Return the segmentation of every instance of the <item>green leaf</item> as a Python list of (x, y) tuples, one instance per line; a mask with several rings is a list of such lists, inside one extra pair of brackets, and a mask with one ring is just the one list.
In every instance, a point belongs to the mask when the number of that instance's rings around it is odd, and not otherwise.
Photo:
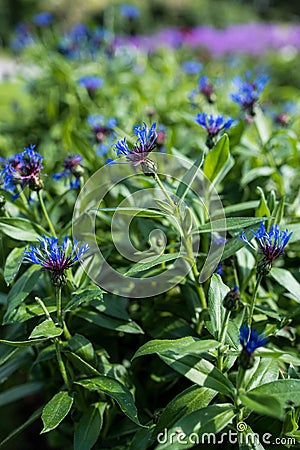
[(96, 287), (91, 287), (81, 292), (77, 292), (72, 294), (72, 298), (64, 308), (65, 313), (66, 312), (71, 311), (78, 308), (81, 304), (86, 303), (88, 303), (96, 299), (100, 301), (103, 297), (103, 292), (100, 288)]
[(62, 328), (55, 325), (52, 319), (47, 319), (41, 323), (34, 328), (29, 337), (29, 339), (34, 338), (41, 338), (41, 337), (49, 339), (51, 338), (60, 336), (63, 332)]
[(119, 207), (117, 208), (99, 208), (98, 210), (101, 212), (116, 212), (116, 210), (118, 214), (123, 214), (138, 217), (142, 217), (155, 218), (159, 217), (166, 216), (166, 212), (156, 210), (140, 208), (128, 207)]
[[(265, 414), (282, 419), (284, 415), (284, 409), (288, 407), (292, 401), (294, 407), (300, 406), (300, 379), (283, 379), (279, 380), (272, 381), (256, 387), (245, 394), (249, 400), (254, 402), (256, 401), (261, 404), (265, 404), (265, 399), (274, 400), (279, 404), (280, 410), (277, 409), (275, 414), (275, 409), (272, 411), (271, 405), (269, 413), (265, 412)], [(275, 402), (274, 403), (274, 409), (275, 407)]]
[(238, 213), (245, 210), (250, 210), (254, 209), (258, 207), (259, 201), (255, 200), (251, 200), (253, 201), (244, 202), (231, 205), (227, 206), (224, 208), (224, 212), (225, 214)]
[[(239, 443), (239, 450), (265, 450), (261, 443), (260, 444), (259, 439), (257, 433), (254, 433), (250, 426), (244, 422), (239, 422), (240, 426), (243, 431), (239, 431), (238, 435)], [(269, 435), (272, 440), (272, 437), (269, 433), (267, 436), (268, 437)]]
[(25, 422), (14, 430), (0, 443), (0, 447), (2, 447), (5, 445), (12, 439), (20, 434), (34, 422), (40, 417), (42, 408), (40, 408), (34, 412)]
[(266, 120), (266, 116), (265, 116), (260, 108), (256, 108), (255, 111), (254, 122), (256, 126), (258, 134), (260, 138), (263, 145), (267, 143), (270, 138), (271, 134), (271, 128), (270, 123)]
[(180, 339), (171, 339), (155, 340), (149, 341), (137, 350), (132, 359), (133, 360), (138, 357), (147, 355), (155, 353), (157, 354), (165, 352), (172, 351), (178, 352), (186, 347), (199, 340), (193, 337), (185, 337)]
[(3, 324), (14, 323), (14, 311), (23, 301), (34, 288), (41, 274), (40, 267), (36, 265), (32, 265), (15, 283), (9, 293), (7, 297), (7, 310), (4, 316)]
[(299, 283), (289, 271), (285, 269), (275, 267), (271, 270), (270, 274), (274, 280), (282, 286), (293, 295), (293, 299), (298, 303), (300, 303), (300, 285)]
[(93, 346), (91, 342), (83, 336), (79, 334), (76, 333), (68, 342), (68, 348), (75, 353), (85, 360), (92, 364), (93, 363), (95, 362), (95, 354)]
[(221, 176), (225, 166), (228, 162), (230, 157), (229, 148), (229, 139), (227, 134), (224, 134), (214, 147), (214, 148), (209, 151), (205, 158), (203, 169), (205, 176), (213, 183), (217, 181), (221, 181)]
[(256, 356), (253, 368), (246, 370), (243, 382), (243, 386), (246, 390), (250, 390), (258, 386), (272, 381), (277, 380), (279, 373), (279, 364), (277, 360), (270, 358), (265, 358), (261, 359)]
[(121, 383), (115, 379), (107, 376), (99, 376), (94, 378), (81, 380), (75, 383), (80, 385), (89, 390), (94, 391), (99, 391), (104, 393), (113, 398), (119, 405), (121, 409), (132, 421), (138, 425), (142, 426), (139, 421), (136, 408), (133, 397), (131, 393), (126, 386)]
[(234, 386), (213, 364), (206, 360), (192, 355), (183, 355), (173, 354), (159, 354), (160, 358), (173, 369), (198, 385), (206, 387), (227, 395), (232, 396), (234, 391)]
[(202, 153), (198, 159), (195, 162), (187, 171), (180, 182), (176, 192), (176, 196), (183, 200), (191, 187), (198, 173), (203, 173), (199, 171), (200, 167), (202, 167), (204, 160), (204, 153)]
[(266, 220), (266, 218), (262, 217), (258, 218), (238, 217), (232, 218), (226, 218), (226, 222), (224, 219), (220, 219), (214, 220), (199, 227), (198, 230), (199, 233), (202, 233), (214, 231), (219, 231), (240, 230), (252, 226)]
[(98, 438), (102, 428), (103, 422), (103, 416), (107, 403), (100, 402), (90, 405), (88, 411), (85, 412), (81, 418), (75, 430), (74, 437), (74, 450), (90, 450), (96, 442)]
[(82, 309), (77, 312), (76, 316), (81, 318), (94, 325), (113, 330), (120, 332), (123, 332), (135, 334), (144, 334), (143, 330), (133, 321), (131, 319), (127, 320), (123, 320), (111, 317), (102, 313), (97, 312), (89, 310)]
[(12, 387), (1, 393), (0, 394), (0, 407), (11, 403), (15, 401), (21, 400), (25, 397), (29, 396), (41, 391), (45, 386), (45, 384), (41, 382), (31, 382), (21, 385)]
[(261, 198), (260, 201), (259, 205), (255, 213), (255, 216), (260, 217), (264, 216), (269, 217), (271, 216), (271, 214), (268, 206), (265, 197), (263, 190), (259, 187), (257, 187), (257, 189), (260, 193)]
[(56, 428), (68, 414), (72, 406), (74, 399), (67, 391), (61, 391), (56, 394), (45, 406), (42, 413), (42, 419), (44, 427), (41, 433), (45, 433), (50, 431)]
[(215, 349), (219, 347), (221, 343), (217, 341), (212, 339), (204, 339), (192, 343), (186, 347), (182, 350), (181, 349), (181, 354), (194, 354), (198, 355)]
[(241, 180), (241, 184), (243, 187), (247, 185), (253, 181), (253, 180), (257, 180), (258, 177), (262, 177), (269, 176), (276, 171), (274, 170), (276, 169), (269, 167), (257, 167), (253, 169), (248, 171), (247, 171)]
[(246, 394), (240, 394), (240, 398), (244, 405), (251, 410), (261, 415), (279, 418), (282, 416), (283, 412), (280, 405), (279, 401), (275, 398), (271, 397), (268, 395), (257, 395), (249, 392)]
[(66, 350), (65, 354), (67, 358), (71, 361), (73, 366), (77, 367), (83, 374), (90, 376), (96, 376), (100, 375), (100, 372), (92, 365), (77, 354)]
[(135, 264), (130, 268), (128, 272), (126, 272), (124, 276), (131, 276), (143, 271), (148, 270), (153, 267), (163, 263), (164, 262), (171, 261), (180, 257), (180, 253), (173, 253), (171, 254), (165, 254), (157, 257), (157, 255), (153, 256), (154, 257), (147, 258)]
[(9, 254), (6, 260), (4, 271), (4, 277), (5, 281), (8, 285), (13, 281), (17, 274), (22, 263), (24, 252), (24, 247), (15, 247)]
[(30, 352), (23, 349), (16, 349), (14, 350), (13, 351), (13, 355), (9, 360), (4, 363), (3, 362), (0, 366), (0, 383), (2, 383), (6, 381), (15, 371), (23, 365), (31, 363), (31, 359)]
[(41, 235), (48, 235), (47, 231), (40, 226), (32, 222), (27, 219), (19, 218), (10, 218), (2, 217), (0, 220), (0, 231), (11, 238), (21, 241), (30, 242), (37, 241)]
[[(186, 377), (195, 383), (218, 391), (230, 396), (234, 390), (234, 386), (214, 365), (198, 356), (191, 355), (190, 351), (195, 353), (197, 348), (200, 353), (207, 350), (206, 340), (202, 341), (195, 338), (189, 337), (173, 340), (156, 340), (150, 341), (138, 349), (132, 359), (137, 357), (155, 353), (167, 364), (173, 369)], [(213, 344), (214, 349), (219, 344)]]
[(47, 340), (46, 338), (42, 338), (40, 339), (34, 339), (22, 341), (18, 341), (2, 340), (1, 338), (0, 343), (1, 343), (15, 347), (29, 347), (38, 344)]
[(233, 405), (224, 403), (220, 405), (217, 404), (208, 406), (195, 411), (182, 417), (169, 429), (166, 429), (156, 436), (159, 443), (155, 448), (155, 450), (173, 450), (188, 449), (194, 447), (196, 443), (204, 448), (212, 443), (217, 443), (217, 434), (224, 428), (231, 423), (236, 414)]
[(210, 318), (212, 329), (213, 334), (215, 339), (219, 339), (219, 337), (225, 317), (226, 310), (223, 305), (223, 301), (226, 295), (230, 290), (223, 282), (219, 274), (214, 274), (212, 275), (208, 294), (208, 302), (210, 313)]
[(216, 391), (207, 388), (196, 386), (195, 385), (188, 388), (175, 397), (166, 407), (163, 411), (160, 417), (157, 425), (155, 431), (157, 433), (161, 432), (165, 428), (169, 429), (170, 428), (182, 417), (194, 411), (207, 406), (216, 395)]

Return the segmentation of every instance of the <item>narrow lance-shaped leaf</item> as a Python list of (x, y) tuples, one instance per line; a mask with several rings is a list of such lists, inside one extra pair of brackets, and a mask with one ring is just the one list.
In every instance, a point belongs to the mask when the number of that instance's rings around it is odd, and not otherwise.
[(96, 442), (98, 438), (102, 428), (103, 422), (103, 416), (107, 403), (100, 402), (90, 405), (88, 410), (84, 413), (75, 429), (74, 438), (74, 450), (90, 450)]
[(225, 166), (228, 161), (230, 156), (229, 149), (229, 139), (226, 133), (217, 143), (209, 152), (206, 156), (204, 162), (203, 171), (206, 176), (213, 184), (216, 180), (220, 181), (220, 175)]
[(96, 377), (88, 379), (81, 380), (76, 383), (91, 391), (99, 391), (104, 393), (113, 398), (119, 405), (122, 411), (135, 423), (142, 426), (139, 421), (136, 408), (133, 397), (131, 393), (126, 386), (121, 383), (117, 380), (113, 378), (106, 376), (101, 376)]
[(72, 406), (74, 400), (72, 396), (66, 391), (61, 391), (54, 396), (44, 407), (42, 415), (42, 419), (44, 427), (41, 433), (45, 433), (50, 431), (56, 428), (68, 414)]
[(15, 247), (9, 254), (6, 260), (4, 271), (4, 276), (5, 282), (6, 282), (8, 286), (14, 279), (18, 273), (20, 267), (22, 263), (24, 251), (24, 247)]

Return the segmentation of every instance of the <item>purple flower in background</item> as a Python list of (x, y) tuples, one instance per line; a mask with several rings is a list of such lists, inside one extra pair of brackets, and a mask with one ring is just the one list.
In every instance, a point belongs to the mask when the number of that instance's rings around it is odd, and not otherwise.
[(64, 170), (62, 172), (54, 174), (52, 178), (56, 180), (61, 180), (62, 178), (69, 179), (70, 187), (72, 189), (76, 189), (80, 188), (80, 178), (82, 177), (84, 170), (81, 164), (82, 160), (82, 156), (78, 155), (69, 155), (65, 159), (63, 163)]
[(52, 284), (61, 288), (66, 282), (66, 276), (65, 271), (73, 266), (78, 261), (80, 261), (89, 249), (88, 243), (80, 245), (75, 239), (73, 244), (70, 242), (68, 237), (64, 238), (62, 245), (59, 245), (57, 237), (49, 237), (43, 236), (38, 241), (38, 243), (31, 244), (29, 250), (25, 252), (23, 262), (28, 263), (37, 264), (41, 266), (43, 271), (49, 271)]
[(234, 120), (230, 118), (225, 119), (223, 115), (213, 116), (215, 115), (208, 115), (205, 113), (198, 113), (196, 121), (199, 125), (207, 131), (207, 137), (206, 144), (210, 150), (215, 144), (215, 137), (218, 136), (221, 131), (225, 130), (230, 128)]
[(125, 18), (131, 20), (133, 20), (139, 17), (140, 13), (140, 11), (138, 7), (130, 4), (124, 4), (120, 6), (120, 14)]
[(97, 90), (97, 89), (102, 87), (104, 82), (102, 78), (97, 76), (92, 75), (88, 75), (88, 76), (81, 77), (78, 81), (79, 85), (84, 87), (89, 91), (87, 92), (92, 93)]
[[(289, 241), (293, 232), (289, 233), (288, 229), (284, 230), (280, 230), (278, 225), (272, 225), (269, 232), (265, 228), (264, 222), (262, 222), (258, 231), (256, 232), (252, 231), (253, 236), (255, 236), (258, 242), (259, 246), (259, 253), (262, 253), (264, 256), (262, 260), (258, 265), (258, 271), (263, 274), (267, 274), (271, 270), (273, 261), (284, 254), (284, 250)], [(256, 251), (256, 249), (249, 241), (244, 232), (242, 232), (240, 238), (253, 249)]]
[(37, 152), (35, 152), (35, 145), (30, 145), (30, 148), (25, 148), (23, 152), (15, 155), (4, 162), (2, 171), (0, 173), (0, 177), (2, 181), (4, 189), (14, 193), (13, 199), (18, 198), (20, 192), (16, 192), (19, 185), (22, 191), (28, 186), (32, 190), (37, 191), (43, 188), (43, 184), (40, 175), (43, 168), (42, 161), (43, 157)]
[[(138, 125), (134, 127), (134, 133), (137, 138), (135, 145), (131, 149), (129, 148), (125, 138), (118, 141), (114, 146), (117, 153), (117, 155), (122, 155), (126, 156), (127, 161), (131, 163), (135, 167), (141, 164), (143, 172), (147, 175), (152, 173), (156, 168), (154, 163), (148, 159), (149, 153), (156, 147), (157, 137), (156, 127), (156, 123), (153, 123), (150, 128), (150, 130), (144, 121), (142, 125)], [(147, 172), (148, 168), (150, 170)]]
[(235, 102), (239, 104), (242, 110), (243, 110), (251, 116), (254, 116), (255, 114), (254, 108), (258, 100), (261, 93), (265, 87), (270, 77), (262, 74), (251, 80), (251, 72), (248, 72), (243, 80), (240, 76), (235, 77), (233, 81), (234, 84), (237, 89), (237, 92), (231, 94), (231, 99)]
[(242, 325), (240, 329), (240, 335), (239, 339), (242, 346), (242, 351), (238, 359), (239, 365), (245, 370), (250, 369), (253, 365), (254, 361), (253, 354), (256, 349), (263, 346), (267, 343), (267, 339), (265, 338), (263, 334), (259, 334), (253, 329), (246, 325)]
[(32, 21), (36, 26), (41, 27), (47, 26), (51, 24), (53, 20), (53, 17), (51, 13), (49, 12), (41, 12), (32, 17)]
[(199, 73), (202, 69), (202, 67), (203, 67), (201, 63), (197, 61), (185, 61), (182, 65), (184, 72), (190, 75), (195, 75)]

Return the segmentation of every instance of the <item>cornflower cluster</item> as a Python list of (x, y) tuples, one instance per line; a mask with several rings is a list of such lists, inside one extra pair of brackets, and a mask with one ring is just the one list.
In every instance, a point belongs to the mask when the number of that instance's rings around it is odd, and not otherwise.
[(39, 153), (35, 151), (35, 145), (31, 145), (27, 148), (25, 148), (23, 152), (15, 155), (7, 160), (3, 162), (3, 168), (0, 174), (1, 180), (3, 184), (3, 189), (13, 193), (13, 199), (16, 199), (24, 189), (28, 186), (30, 190), (37, 191), (43, 188), (43, 183), (40, 177), (41, 172), (43, 168), (42, 161), (43, 157)]

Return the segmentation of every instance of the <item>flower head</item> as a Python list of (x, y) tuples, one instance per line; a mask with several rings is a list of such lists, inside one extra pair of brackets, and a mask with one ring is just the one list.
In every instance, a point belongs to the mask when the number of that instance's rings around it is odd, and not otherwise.
[(203, 67), (201, 63), (197, 61), (185, 61), (184, 63), (183, 61), (182, 67), (185, 73), (189, 74), (190, 75), (195, 75), (199, 73), (202, 69), (202, 67)]
[(62, 245), (58, 245), (58, 239), (55, 237), (49, 237), (43, 236), (39, 240), (39, 242), (31, 245), (29, 250), (25, 252), (23, 262), (37, 264), (41, 266), (43, 271), (49, 271), (52, 284), (60, 287), (65, 284), (66, 280), (65, 271), (74, 265), (78, 261), (80, 261), (89, 249), (88, 244), (79, 245), (79, 244), (75, 239), (71, 249), (68, 235), (64, 239)]
[(81, 77), (78, 81), (79, 85), (85, 87), (89, 92), (93, 92), (99, 88), (101, 88), (102, 87), (104, 82), (102, 78), (97, 76), (92, 75), (88, 75), (88, 76)]
[(142, 125), (138, 125), (134, 127), (134, 133), (137, 138), (136, 142), (133, 148), (129, 148), (125, 138), (120, 140), (115, 144), (115, 148), (118, 155), (122, 155), (126, 156), (126, 159), (135, 166), (142, 165), (142, 167), (149, 162), (148, 158), (149, 154), (156, 146), (157, 136), (156, 127), (156, 123), (153, 123), (150, 128), (150, 130), (144, 121)]
[(117, 121), (114, 117), (109, 118), (106, 120), (103, 116), (99, 115), (89, 115), (87, 120), (93, 131), (96, 135), (97, 140), (98, 142), (102, 142), (105, 137), (105, 136), (109, 136), (113, 134), (113, 130), (117, 125)]
[[(35, 145), (30, 145), (30, 148), (25, 148), (23, 152), (15, 155), (4, 162), (3, 168), (0, 174), (3, 184), (3, 189), (13, 192), (16, 192), (18, 186), (20, 186), (22, 192), (27, 186), (32, 190), (38, 191), (44, 186), (40, 178), (40, 173), (43, 168), (42, 161), (43, 157), (39, 153), (34, 151)], [(20, 195), (18, 191), (13, 198), (16, 198)]]
[(214, 103), (215, 99), (214, 91), (214, 87), (207, 76), (201, 76), (198, 83), (198, 88), (199, 90), (203, 95), (206, 99), (208, 103)]
[(124, 4), (120, 6), (120, 12), (123, 17), (130, 20), (133, 20), (139, 17), (140, 11), (138, 7), (133, 5), (128, 4)]
[(84, 169), (81, 164), (82, 160), (82, 156), (78, 155), (69, 155), (65, 159), (63, 163), (64, 171), (60, 172), (53, 175), (53, 179), (58, 180), (63, 179), (61, 178), (69, 179), (71, 189), (76, 189), (80, 187), (80, 178), (83, 174)]
[(226, 120), (223, 115), (216, 116), (212, 115), (208, 115), (205, 113), (198, 113), (196, 120), (196, 122), (206, 130), (208, 134), (206, 144), (210, 149), (215, 145), (214, 138), (223, 130), (229, 129), (234, 121), (233, 119), (229, 118)]
[(233, 82), (237, 89), (237, 92), (231, 94), (231, 99), (240, 105), (241, 109), (248, 113), (251, 116), (255, 116), (254, 107), (258, 100), (261, 93), (265, 87), (269, 79), (269, 77), (265, 75), (258, 75), (255, 79), (251, 80), (251, 73), (247, 71), (245, 79), (244, 81), (240, 76), (234, 78)]
[[(269, 232), (266, 231), (264, 223), (262, 222), (258, 231), (256, 232), (251, 230), (253, 234), (256, 238), (258, 242), (259, 246), (259, 252), (263, 254), (264, 258), (260, 262), (258, 266), (258, 270), (264, 274), (266, 274), (270, 271), (272, 266), (273, 260), (284, 254), (284, 250), (290, 239), (292, 234), (288, 232), (288, 229), (284, 230), (280, 230), (278, 225), (272, 225)], [(245, 232), (242, 232), (240, 238), (252, 248), (256, 250), (254, 246), (250, 243), (245, 235)]]
[(258, 348), (264, 346), (267, 342), (267, 338), (265, 338), (263, 334), (259, 334), (253, 329), (249, 326), (243, 324), (240, 329), (240, 335), (239, 339), (242, 346), (242, 350), (239, 359), (239, 365), (245, 370), (253, 367), (254, 360), (253, 355), (254, 351)]
[(42, 12), (37, 14), (31, 19), (36, 26), (41, 27), (47, 26), (51, 24), (53, 20), (53, 17), (51, 13), (49, 12)]

